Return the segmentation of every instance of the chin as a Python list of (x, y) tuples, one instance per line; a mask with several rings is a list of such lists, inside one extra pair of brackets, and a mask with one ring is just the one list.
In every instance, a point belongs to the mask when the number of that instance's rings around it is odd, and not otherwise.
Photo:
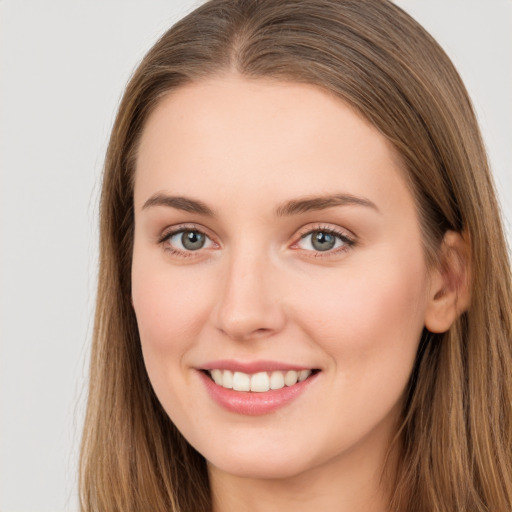
[(241, 478), (264, 480), (276, 479), (290, 479), (318, 465), (318, 461), (314, 461), (303, 449), (298, 451), (294, 446), (287, 449), (285, 445), (272, 443), (265, 447), (255, 445), (243, 447), (237, 446), (233, 443), (228, 450), (224, 450), (220, 453), (205, 453), (209, 468)]
[(293, 462), (293, 460), (270, 460), (259, 457), (252, 460), (245, 457), (235, 457), (228, 459), (220, 460), (217, 464), (212, 461), (207, 461), (210, 468), (239, 478), (261, 480), (281, 480), (290, 479), (299, 475), (307, 469), (307, 465)]

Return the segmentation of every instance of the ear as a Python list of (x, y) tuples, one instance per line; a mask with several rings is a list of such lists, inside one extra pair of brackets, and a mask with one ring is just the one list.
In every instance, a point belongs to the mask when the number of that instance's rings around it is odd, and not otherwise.
[(444, 237), (439, 250), (438, 263), (431, 273), (431, 282), (427, 306), (425, 314), (425, 326), (430, 332), (437, 333), (446, 332), (460, 314), (469, 308), (470, 298), (470, 253), (468, 241), (464, 234), (452, 231), (447, 231)]

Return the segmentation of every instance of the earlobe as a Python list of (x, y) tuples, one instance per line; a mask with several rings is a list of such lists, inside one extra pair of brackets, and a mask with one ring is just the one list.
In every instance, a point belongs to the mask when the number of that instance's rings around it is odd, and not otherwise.
[(467, 238), (463, 233), (449, 231), (445, 234), (440, 248), (438, 263), (431, 273), (431, 283), (425, 317), (425, 326), (430, 332), (437, 333), (446, 332), (456, 319), (460, 315), (469, 308), (470, 298), (470, 250)]

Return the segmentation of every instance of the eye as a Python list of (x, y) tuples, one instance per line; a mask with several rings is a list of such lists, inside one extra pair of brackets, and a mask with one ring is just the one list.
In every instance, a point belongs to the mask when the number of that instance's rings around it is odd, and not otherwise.
[(200, 231), (195, 229), (180, 229), (179, 231), (175, 231), (165, 236), (161, 242), (165, 244), (169, 250), (177, 252), (189, 252), (196, 251), (210, 247), (213, 245), (213, 241), (206, 235)]
[(316, 229), (308, 232), (302, 236), (296, 245), (298, 248), (309, 251), (322, 252), (327, 252), (347, 249), (353, 245), (355, 242), (343, 234), (330, 229)]

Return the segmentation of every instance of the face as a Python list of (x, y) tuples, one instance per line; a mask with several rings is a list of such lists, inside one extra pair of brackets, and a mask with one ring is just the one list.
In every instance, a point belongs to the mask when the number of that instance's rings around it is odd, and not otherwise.
[(183, 87), (165, 97), (150, 117), (142, 135), (135, 176), (135, 232), (132, 273), (133, 299), (147, 372), (160, 402), (183, 435), (218, 471), (254, 478), (283, 478), (326, 467), (350, 470), (350, 464), (374, 464), (385, 452), (396, 425), (401, 401), (415, 359), (429, 296), (429, 280), (415, 205), (396, 155), (382, 135), (343, 102), (312, 86), (227, 76)]

